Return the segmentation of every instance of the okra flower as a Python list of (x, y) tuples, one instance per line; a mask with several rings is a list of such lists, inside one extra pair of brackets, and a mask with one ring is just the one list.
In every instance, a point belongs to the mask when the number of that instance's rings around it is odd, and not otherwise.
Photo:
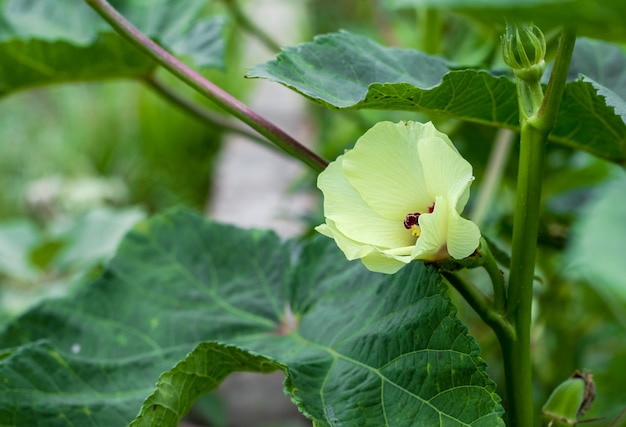
[(398, 123), (382, 122), (375, 125), (358, 140), (353, 149), (338, 157), (318, 176), (318, 186), (324, 194), (324, 211), (326, 222), (315, 229), (322, 234), (334, 239), (349, 260), (360, 259), (369, 270), (392, 274), (413, 260), (435, 261), (449, 258), (462, 259), (471, 255), (479, 246), (480, 232), (476, 224), (459, 216), (469, 198), (469, 188), (473, 178), (471, 165), (460, 155), (447, 136), (436, 129), (431, 123), (403, 122)]

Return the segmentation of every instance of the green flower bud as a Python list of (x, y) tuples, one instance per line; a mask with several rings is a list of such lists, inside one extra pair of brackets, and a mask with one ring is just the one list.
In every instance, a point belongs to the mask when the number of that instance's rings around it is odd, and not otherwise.
[(544, 71), (545, 65), (546, 42), (543, 34), (537, 26), (524, 24), (507, 24), (506, 29), (506, 33), (502, 39), (503, 53), (503, 57), (506, 64), (511, 67), (516, 76), (527, 83), (532, 84), (539, 82)]
[(549, 427), (563, 427), (576, 426), (578, 421), (579, 417), (583, 415), (588, 408), (595, 397), (595, 385), (593, 381), (591, 371), (583, 374), (577, 371), (568, 379), (555, 388), (542, 409), (542, 415), (543, 425)]

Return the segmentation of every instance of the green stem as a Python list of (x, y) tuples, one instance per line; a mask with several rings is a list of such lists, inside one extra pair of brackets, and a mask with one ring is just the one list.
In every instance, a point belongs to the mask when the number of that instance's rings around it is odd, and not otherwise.
[(258, 135), (241, 128), (219, 116), (203, 106), (183, 96), (175, 91), (152, 75), (150, 75), (144, 78), (144, 82), (159, 95), (172, 104), (212, 126), (217, 127), (226, 132), (237, 134), (246, 138), (257, 142), (269, 148), (276, 149), (276, 147), (263, 138)]
[(527, 119), (536, 115), (544, 99), (544, 96), (540, 80), (531, 84), (518, 84), (517, 87), (519, 104), (520, 116), (524, 115), (524, 118)]
[(222, 0), (225, 5), (239, 26), (263, 43), (271, 52), (280, 52), (281, 48), (279, 44), (270, 37), (267, 33), (262, 30), (252, 21), (248, 17), (241, 8), (237, 0)]
[[(550, 82), (540, 108), (532, 107), (531, 111), (538, 111), (529, 117), (525, 115), (523, 99), (519, 99), (520, 107), (520, 150), (518, 183), (517, 187), (509, 287), (507, 306), (507, 316), (515, 329), (517, 338), (513, 341), (501, 343), (504, 361), (508, 406), (509, 426), (514, 427), (528, 427), (534, 425), (535, 415), (533, 408), (531, 350), (530, 345), (531, 318), (534, 272), (536, 255), (545, 149), (548, 135), (554, 126), (564, 88), (575, 39), (575, 31), (565, 29), (562, 34)], [(518, 79), (518, 86), (526, 83)]]
[(122, 16), (105, 0), (84, 0), (108, 22), (116, 31), (144, 53), (150, 57), (184, 82), (193, 88), (230, 114), (247, 124), (291, 156), (297, 158), (316, 171), (320, 173), (329, 163), (290, 136), (281, 129), (223, 90), (193, 70), (143, 34)]
[(562, 33), (553, 69), (543, 102), (537, 116), (541, 121), (540, 126), (544, 126), (549, 133), (554, 126), (567, 79), (570, 63), (576, 39), (576, 30), (573, 28), (565, 28)]
[(483, 261), (482, 265), (488, 274), (492, 283), (494, 297), (493, 308), (499, 313), (504, 313), (506, 305), (506, 291), (505, 287), (504, 276), (497, 263), (495, 258), (492, 253), (488, 243), (485, 238), (481, 238), (479, 253), (481, 254)]
[(473, 285), (462, 278), (458, 274), (444, 271), (442, 275), (461, 295), (481, 318), (484, 322), (492, 328), (497, 336), (500, 342), (504, 341), (511, 342), (515, 340), (515, 332), (512, 327), (501, 312), (496, 311), (492, 306), (491, 300)]
[(423, 52), (433, 55), (440, 53), (440, 49), (442, 34), (442, 23), (441, 12), (434, 8), (425, 6), (418, 9), (418, 22), (421, 38), (421, 45), (420, 47)]

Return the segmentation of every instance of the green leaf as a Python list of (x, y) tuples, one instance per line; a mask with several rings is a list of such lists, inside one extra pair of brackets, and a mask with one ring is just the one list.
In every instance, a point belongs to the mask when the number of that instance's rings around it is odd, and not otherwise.
[[(283, 84), (328, 107), (346, 109), (375, 109), (417, 111), (445, 116), (467, 121), (518, 130), (519, 125), (515, 83), (508, 77), (480, 70), (460, 70), (444, 60), (414, 50), (384, 47), (364, 37), (344, 32), (315, 37), (313, 42), (286, 49), (272, 61), (253, 67), (248, 76), (268, 79)], [(556, 126), (550, 137), (552, 141), (589, 152), (597, 156), (619, 163), (626, 163), (626, 125), (620, 115), (615, 112), (612, 99), (608, 99), (588, 78), (567, 83)]]
[(173, 352), (177, 355), (182, 349), (162, 351), (162, 358), (151, 357), (139, 358), (102, 359), (81, 357), (78, 343), (74, 348), (79, 350), (74, 354), (70, 351), (61, 352), (47, 341), (38, 341), (7, 350), (1, 354), (0, 376), (3, 380), (0, 390), (0, 425), (7, 426), (123, 426), (128, 424), (129, 420), (151, 388), (148, 383), (137, 384), (136, 380), (149, 372), (167, 368)]
[(598, 94), (604, 98), (607, 105), (614, 108), (616, 113), (626, 123), (626, 53), (623, 47), (615, 44), (583, 38), (578, 38), (569, 71), (570, 76), (574, 78), (580, 75), (584, 76), (583, 80), (590, 83), (596, 89)]
[[(71, 0), (0, 0), (0, 96), (34, 86), (56, 83), (111, 78), (141, 78), (155, 69), (157, 65), (119, 36), (84, 2)], [(177, 55), (190, 59), (196, 66), (223, 68), (224, 43), (222, 36), (224, 21), (221, 17), (201, 17), (201, 9), (207, 3), (203, 0), (162, 0), (150, 2), (143, 0), (118, 1), (111, 2), (144, 33), (160, 41), (163, 46)]]
[(623, 200), (623, 196), (626, 192), (626, 176), (621, 170), (618, 177), (602, 186), (597, 194), (587, 204), (582, 214), (574, 225), (571, 240), (566, 252), (567, 266), (564, 270), (569, 278), (586, 280), (606, 302), (617, 319), (626, 327), (626, 277), (624, 273), (624, 255), (626, 251), (626, 204)]
[(283, 242), (272, 232), (239, 229), (211, 222), (189, 212), (177, 211), (141, 223), (125, 238), (104, 276), (71, 299), (48, 301), (11, 324), (0, 337), (0, 346), (8, 349), (0, 363), (0, 394), (0, 423), (19, 426), (37, 425), (36, 420), (60, 419), (59, 424), (110, 426), (131, 422), (160, 374), (165, 371), (134, 425), (174, 426), (198, 395), (212, 389), (233, 370), (263, 372), (282, 368), (286, 375), (286, 389), (303, 412), (319, 426), (410, 426), (415, 425), (502, 426), (500, 401), (480, 359), (478, 347), (457, 318), (436, 269), (415, 262), (394, 276), (370, 273), (358, 262), (347, 262), (331, 240), (320, 237), (304, 242)]
[(479, 0), (384, 0), (389, 7), (396, 9), (420, 7), (448, 10), (464, 14), (493, 28), (504, 28), (504, 19), (514, 19), (520, 21), (533, 22), (545, 31), (555, 29), (564, 25), (575, 26), (581, 35), (610, 40), (626, 40), (626, 28), (623, 24), (626, 19), (626, 11), (621, 0)]
[(268, 373), (285, 367), (265, 357), (253, 354), (232, 346), (227, 346), (212, 342), (206, 342), (198, 345), (185, 359), (181, 361), (170, 371), (164, 373), (159, 378), (155, 392), (147, 398), (139, 415), (130, 425), (132, 427), (149, 426), (175, 426), (182, 417), (188, 412), (196, 398), (216, 388), (229, 374), (239, 371), (246, 371), (262, 373)]
[(30, 262), (30, 253), (37, 243), (40, 238), (40, 234), (35, 225), (27, 220), (18, 220), (0, 224), (0, 275), (5, 275), (26, 281), (34, 279), (37, 274), (37, 270), (34, 265)]
[(63, 248), (56, 263), (63, 266), (83, 267), (92, 265), (110, 258), (114, 253), (124, 234), (137, 222), (145, 218), (146, 214), (140, 208), (113, 209), (106, 207), (96, 207), (74, 219), (71, 228), (64, 237), (68, 242), (67, 246)]

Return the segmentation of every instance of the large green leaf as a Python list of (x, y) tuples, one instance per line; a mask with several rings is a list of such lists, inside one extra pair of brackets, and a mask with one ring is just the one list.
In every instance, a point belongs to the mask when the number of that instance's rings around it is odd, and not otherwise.
[[(379, 109), (417, 111), (443, 115), (463, 120), (494, 126), (515, 129), (519, 126), (515, 84), (509, 77), (478, 70), (458, 70), (444, 60), (414, 50), (384, 47), (364, 37), (344, 32), (315, 37), (313, 42), (285, 49), (275, 60), (253, 67), (248, 76), (264, 78), (286, 85), (319, 103), (333, 108), (352, 109)], [(567, 84), (556, 126), (550, 137), (552, 141), (587, 151), (595, 155), (620, 163), (626, 162), (626, 125), (609, 100), (590, 79), (580, 79)], [(626, 72), (622, 68), (620, 76), (626, 76)]]
[[(113, 78), (135, 78), (145, 76), (157, 66), (129, 43), (120, 37), (92, 10), (83, 1), (69, 0), (0, 0), (0, 96), (28, 87), (61, 82)], [(222, 61), (224, 46), (222, 35), (224, 21), (221, 17), (203, 18), (201, 12), (206, 0), (135, 0), (123, 1), (119, 0), (110, 2), (125, 16), (147, 35), (158, 40), (175, 54), (188, 58), (200, 67), (224, 67)]]
[(132, 421), (160, 374), (165, 371), (134, 425), (174, 426), (198, 395), (215, 387), (227, 374), (238, 369), (264, 372), (281, 368), (287, 374), (286, 389), (304, 413), (321, 426), (411, 426), (415, 425), (486, 426), (502, 425), (500, 404), (474, 341), (457, 318), (436, 270), (417, 262), (393, 276), (370, 273), (357, 262), (347, 262), (331, 240), (320, 237), (304, 242), (282, 242), (271, 232), (244, 230), (211, 222), (185, 211), (176, 211), (140, 224), (127, 236), (103, 277), (72, 298), (44, 303), (10, 325), (0, 337), (0, 346), (6, 349), (0, 364), (0, 424), (31, 426), (52, 419), (51, 425), (120, 426)]
[(612, 40), (626, 40), (626, 10), (622, 0), (477, 0), (384, 0), (387, 5), (393, 8), (424, 7), (454, 11), (465, 14), (492, 27), (503, 28), (505, 19), (513, 19), (535, 23), (545, 30), (564, 25), (575, 26), (581, 35)]
[(572, 79), (576, 78), (580, 75), (584, 76), (583, 80), (592, 84), (598, 94), (604, 98), (607, 105), (614, 108), (616, 113), (626, 123), (626, 51), (620, 46), (615, 44), (583, 38), (577, 40), (569, 72)]
[(570, 278), (586, 280), (605, 301), (613, 311), (616, 318), (626, 326), (626, 276), (624, 272), (624, 255), (626, 251), (626, 204), (623, 199), (626, 189), (626, 175), (621, 170), (618, 178), (611, 181), (604, 185), (586, 206), (583, 213), (575, 224), (566, 254), (567, 266), (564, 271)]

